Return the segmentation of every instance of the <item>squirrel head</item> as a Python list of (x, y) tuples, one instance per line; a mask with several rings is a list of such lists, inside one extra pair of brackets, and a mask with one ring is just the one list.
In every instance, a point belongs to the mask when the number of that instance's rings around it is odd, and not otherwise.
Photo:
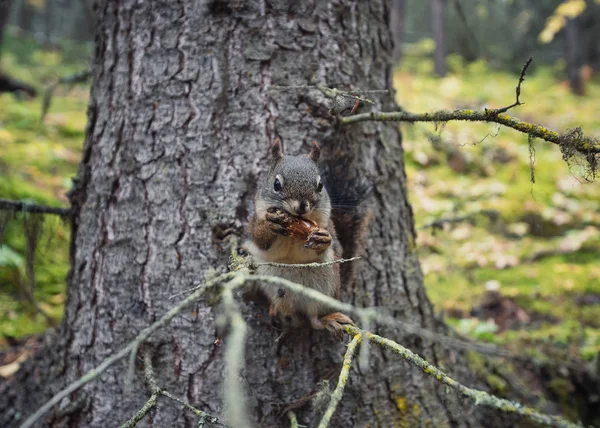
[(258, 212), (274, 206), (297, 216), (312, 220), (321, 225), (328, 223), (331, 209), (329, 197), (323, 185), (320, 172), (317, 164), (320, 154), (318, 143), (314, 142), (309, 155), (291, 156), (284, 155), (280, 140), (276, 140), (270, 150), (270, 167), (267, 179), (259, 190), (256, 207)]

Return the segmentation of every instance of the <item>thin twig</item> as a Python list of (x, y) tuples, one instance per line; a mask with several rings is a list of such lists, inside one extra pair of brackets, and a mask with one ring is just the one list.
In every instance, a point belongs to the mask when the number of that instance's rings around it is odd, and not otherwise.
[(557, 416), (552, 416), (541, 413), (533, 409), (508, 400), (499, 398), (483, 391), (467, 387), (454, 380), (441, 370), (408, 349), (393, 341), (371, 333), (363, 331), (353, 326), (346, 326), (346, 331), (351, 335), (359, 335), (379, 345), (392, 350), (421, 369), (428, 375), (474, 400), (476, 405), (481, 405), (493, 407), (507, 413), (515, 413), (528, 419), (548, 426), (564, 428), (576, 428), (581, 426), (565, 420)]
[(357, 260), (362, 257), (353, 257), (348, 259), (339, 259), (327, 262), (318, 263), (316, 262), (311, 263), (295, 264), (280, 263), (270, 262), (265, 262), (255, 263), (250, 267), (269, 266), (288, 268), (312, 268), (325, 267), (330, 266), (336, 264), (340, 264)]
[(405, 322), (384, 314), (377, 308), (358, 308), (350, 304), (339, 301), (315, 290), (282, 278), (278, 277), (262, 275), (248, 275), (247, 280), (268, 282), (290, 290), (295, 293), (301, 294), (326, 305), (333, 309), (350, 314), (355, 314), (360, 318), (367, 320), (373, 320), (383, 324), (396, 327), (408, 333), (418, 335), (425, 339), (440, 343), (454, 349), (473, 350), (484, 354), (512, 358), (519, 358), (510, 352), (492, 345), (468, 342), (442, 335), (416, 325)]
[(144, 405), (134, 416), (121, 426), (121, 428), (132, 428), (150, 412), (157, 404), (158, 396), (161, 392), (157, 385), (152, 368), (152, 355), (150, 349), (146, 348), (144, 351), (144, 373), (146, 381), (151, 392), (151, 396)]
[[(285, 86), (279, 85), (272, 85), (269, 90), (287, 90), (310, 89), (318, 89), (323, 92), (321, 88), (326, 88), (321, 85), (289, 85)], [(375, 90), (359, 90), (339, 91), (340, 93), (344, 94), (348, 94), (373, 93), (389, 93), (389, 89), (377, 89)]]
[(357, 345), (361, 342), (362, 336), (361, 332), (354, 335), (354, 336), (348, 346), (344, 358), (343, 364), (340, 373), (337, 386), (331, 395), (331, 400), (317, 428), (327, 428), (334, 413), (343, 395), (344, 390), (349, 377), (349, 373), (352, 361), (356, 351)]
[(290, 428), (299, 428), (297, 418), (294, 412), (291, 411), (287, 413), (288, 417), (290, 420)]
[(128, 365), (128, 369), (126, 375), (124, 384), (125, 386), (125, 392), (130, 392), (132, 388), (133, 384), (133, 380), (135, 373), (135, 365), (137, 357), (137, 354), (140, 344), (139, 342), (135, 344), (130, 353)]
[(0, 199), (0, 210), (29, 213), (34, 214), (51, 214), (66, 218), (71, 215), (71, 209), (69, 208), (54, 207), (32, 203), (25, 201), (19, 201)]
[(204, 283), (195, 286), (191, 288), (172, 295), (168, 298), (171, 299), (187, 294), (194, 292), (202, 288), (210, 288), (218, 283), (222, 283), (228, 280), (233, 278), (238, 272), (227, 272), (212, 279), (208, 280)]
[(530, 56), (522, 68), (519, 78), (518, 83), (515, 90), (516, 98), (514, 103), (508, 106), (501, 108), (492, 110), (497, 114), (503, 113), (514, 107), (524, 104), (525, 103), (520, 101), (521, 85), (524, 80), (527, 69), (533, 60)]
[(140, 421), (156, 406), (158, 398), (158, 393), (153, 393), (150, 397), (146, 402), (142, 408), (126, 422), (120, 428), (132, 428)]
[(171, 399), (185, 408), (191, 411), (198, 416), (201, 425), (202, 424), (207, 421), (214, 423), (219, 423), (216, 417), (212, 416), (201, 410), (195, 407), (175, 396), (169, 392), (163, 389), (160, 389), (160, 394), (165, 397)]
[(150, 348), (145, 348), (143, 353), (144, 357), (144, 375), (149, 388), (151, 391), (151, 397), (146, 403), (131, 419), (121, 426), (121, 428), (131, 428), (137, 424), (142, 419), (156, 406), (158, 397), (161, 395), (177, 403), (183, 407), (191, 411), (199, 417), (199, 427), (203, 426), (206, 421), (213, 423), (218, 423), (218, 419), (195, 407), (159, 387), (154, 374), (152, 363), (152, 353)]
[(247, 332), (247, 327), (233, 296), (233, 290), (244, 285), (247, 278), (246, 274), (240, 273), (227, 284), (225, 286), (222, 293), (222, 299), (229, 322), (230, 333), (226, 339), (225, 358), (227, 369), (225, 379), (225, 397), (227, 405), (228, 421), (228, 425), (238, 428), (245, 428), (250, 426), (247, 416), (245, 395), (241, 384), (239, 380), (240, 373), (244, 366), (245, 344), (245, 340)]
[(62, 77), (50, 85), (48, 87), (45, 91), (42, 103), (41, 121), (43, 121), (45, 116), (49, 110), (54, 93), (56, 87), (60, 84), (69, 84), (73, 85), (77, 83), (81, 83), (86, 81), (90, 78), (92, 73), (90, 68), (80, 71), (71, 75)]
[(499, 217), (500, 213), (495, 210), (482, 210), (474, 212), (468, 213), (464, 215), (453, 217), (447, 217), (439, 218), (430, 222), (426, 223), (416, 229), (420, 230), (430, 228), (442, 228), (446, 224), (455, 224), (463, 222), (472, 220), (478, 216), (481, 215), (485, 216), (492, 220)]

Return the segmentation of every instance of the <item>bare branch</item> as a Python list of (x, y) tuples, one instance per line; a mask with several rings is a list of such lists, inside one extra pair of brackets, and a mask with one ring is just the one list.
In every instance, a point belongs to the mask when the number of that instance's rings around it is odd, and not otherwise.
[(363, 331), (353, 326), (346, 326), (346, 331), (351, 335), (360, 335), (379, 345), (392, 350), (411, 363), (422, 369), (424, 373), (434, 378), (440, 382), (458, 391), (462, 394), (474, 400), (476, 405), (482, 405), (492, 407), (507, 413), (514, 413), (541, 424), (554, 427), (567, 428), (576, 428), (581, 426), (565, 420), (557, 416), (552, 416), (541, 413), (533, 409), (508, 400), (499, 398), (483, 391), (467, 387), (454, 380), (438, 368), (403, 346), (393, 341), (371, 333)]
[(348, 346), (345, 355), (337, 386), (331, 395), (331, 400), (317, 428), (327, 428), (339, 402), (342, 398), (345, 387), (348, 380), (351, 365), (357, 346), (361, 342), (362, 336), (361, 332), (354, 335), (354, 336)]
[(203, 426), (205, 422), (209, 421), (208, 422), (221, 425), (216, 417), (212, 416), (205, 412), (196, 408), (188, 403), (173, 395), (169, 392), (160, 388), (160, 394), (165, 397), (170, 399), (176, 402), (185, 408), (191, 411), (198, 416), (199, 420), (199, 428)]
[(251, 268), (261, 266), (270, 266), (288, 268), (313, 268), (330, 266), (336, 264), (340, 264), (357, 260), (362, 257), (353, 257), (348, 259), (339, 259), (327, 262), (318, 263), (316, 262), (311, 263), (295, 264), (278, 263), (272, 262), (267, 262), (255, 263), (251, 265)]
[(424, 224), (418, 227), (418, 230), (426, 229), (428, 228), (439, 229), (443, 228), (445, 224), (454, 224), (471, 221), (481, 214), (491, 220), (496, 219), (500, 217), (500, 213), (495, 210), (487, 210), (482, 210), (474, 212), (468, 213), (464, 215), (453, 217), (443, 217)]
[(150, 348), (144, 348), (144, 373), (146, 381), (151, 392), (151, 396), (144, 406), (127, 422), (120, 428), (131, 428), (137, 424), (142, 419), (156, 406), (157, 402), (158, 396), (161, 395), (174, 401), (197, 415), (199, 419), (199, 427), (202, 427), (206, 421), (213, 423), (218, 423), (218, 419), (195, 407), (173, 395), (167, 391), (160, 388), (157, 383), (154, 373), (152, 363), (152, 353)]
[(82, 83), (86, 81), (90, 78), (92, 73), (90, 68), (88, 68), (71, 75), (62, 77), (50, 85), (45, 91), (42, 103), (41, 121), (43, 121), (45, 116), (49, 110), (54, 93), (56, 87), (60, 84), (68, 84), (73, 85), (77, 83)]
[(521, 70), (517, 86), (515, 90), (516, 98), (515, 102), (508, 106), (498, 109), (492, 110), (497, 114), (503, 113), (514, 107), (524, 104), (520, 101), (521, 85), (525, 78), (526, 72), (533, 59), (532, 57), (529, 57)]
[(435, 342), (443, 344), (448, 347), (456, 349), (471, 350), (484, 354), (512, 358), (519, 358), (510, 352), (492, 345), (468, 342), (442, 335), (421, 327), (417, 325), (398, 320), (391, 316), (383, 314), (379, 308), (358, 308), (350, 304), (342, 302), (312, 289), (279, 277), (259, 275), (248, 275), (247, 280), (268, 282), (285, 288), (295, 293), (302, 294), (312, 299), (344, 313), (355, 314), (364, 322), (364, 320), (373, 320), (383, 324), (396, 327), (408, 333), (418, 335), (425, 339)]
[(227, 370), (225, 381), (225, 399), (227, 404), (228, 420), (228, 425), (242, 428), (251, 427), (247, 417), (245, 397), (244, 390), (239, 380), (240, 372), (243, 368), (244, 364), (244, 359), (245, 339), (247, 332), (247, 327), (233, 296), (233, 290), (242, 286), (245, 284), (247, 277), (246, 273), (240, 273), (229, 282), (224, 288), (222, 294), (223, 303), (225, 307), (226, 314), (229, 320), (230, 333), (226, 340), (225, 358)]
[(233, 278), (238, 272), (227, 272), (227, 273), (220, 275), (213, 279), (208, 280), (204, 283), (197, 285), (191, 288), (175, 294), (170, 296), (169, 299), (171, 299), (187, 294), (194, 292), (200, 289), (209, 288), (217, 284), (222, 283)]
[(120, 427), (123, 428), (132, 428), (148, 414), (152, 409), (156, 407), (158, 399), (158, 393), (153, 393), (141, 409), (129, 420)]
[(299, 424), (298, 423), (297, 418), (294, 412), (291, 411), (287, 413), (288, 417), (290, 420), (290, 428), (299, 428)]
[(151, 396), (140, 410), (129, 420), (120, 427), (122, 428), (132, 428), (141, 420), (156, 406), (160, 390), (157, 385), (154, 375), (152, 365), (152, 355), (149, 348), (144, 349), (144, 373), (148, 386), (151, 391)]
[(71, 215), (71, 209), (69, 208), (54, 207), (36, 204), (25, 201), (17, 201), (2, 199), (0, 199), (0, 210), (29, 213), (34, 214), (51, 214), (66, 218)]

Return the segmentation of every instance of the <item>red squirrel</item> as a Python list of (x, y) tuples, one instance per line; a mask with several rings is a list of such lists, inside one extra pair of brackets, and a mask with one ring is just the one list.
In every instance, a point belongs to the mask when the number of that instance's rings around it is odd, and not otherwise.
[[(319, 145), (314, 142), (309, 155), (293, 156), (284, 155), (281, 143), (277, 140), (270, 149), (270, 163), (267, 177), (259, 187), (254, 199), (254, 213), (247, 228), (252, 240), (244, 245), (258, 266), (258, 274), (281, 277), (313, 289), (339, 300), (341, 287), (347, 285), (343, 282), (351, 281), (353, 269), (341, 270), (340, 264), (336, 263), (325, 266), (294, 268), (259, 264), (266, 262), (288, 264), (323, 263), (340, 259), (344, 256), (356, 256), (362, 245), (353, 245), (354, 254), (348, 254), (343, 251), (338, 235), (339, 230), (355, 243), (362, 240), (368, 219), (363, 204), (367, 193), (365, 186), (361, 184), (361, 191), (351, 190), (353, 197), (349, 199), (342, 194), (350, 187), (346, 183), (337, 189), (326, 188), (317, 165), (320, 155)], [(284, 327), (297, 327), (305, 316), (314, 329), (327, 329), (340, 339), (343, 334), (343, 324), (354, 324), (347, 315), (333, 311), (327, 306), (304, 295), (289, 291), (269, 283), (262, 283), (257, 286), (271, 302), (270, 313), (272, 320), (281, 322)], [(336, 193), (338, 200), (356, 202), (343, 204), (343, 209), (337, 209), (329, 194), (333, 190), (342, 190)], [(365, 197), (356, 198), (359, 193)]]

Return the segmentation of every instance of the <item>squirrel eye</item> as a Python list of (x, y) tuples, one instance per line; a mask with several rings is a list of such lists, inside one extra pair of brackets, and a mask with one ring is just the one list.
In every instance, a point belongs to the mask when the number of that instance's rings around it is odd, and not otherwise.
[(319, 179), (317, 186), (317, 192), (321, 192), (323, 188), (323, 185), (321, 181)]
[(280, 192), (282, 190), (282, 186), (280, 181), (277, 177), (274, 182), (274, 189), (276, 192)]

